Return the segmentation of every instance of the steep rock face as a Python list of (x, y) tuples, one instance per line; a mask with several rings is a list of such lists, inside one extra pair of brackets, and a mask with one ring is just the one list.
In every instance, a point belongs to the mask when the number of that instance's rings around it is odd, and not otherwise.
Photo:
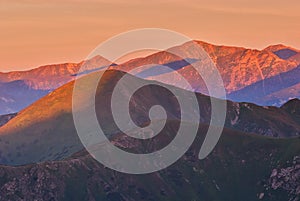
[(250, 102), (262, 105), (269, 105), (280, 106), (287, 101), (293, 98), (299, 98), (300, 96), (298, 89), (300, 85), (299, 74), (300, 76), (300, 51), (293, 48), (282, 45), (273, 45), (261, 51), (255, 50), (250, 50), (246, 49), (225, 57), (220, 57), (225, 61), (217, 63), (217, 67), (232, 65), (232, 69), (227, 69), (226, 76), (222, 76), (224, 80), (230, 77), (228, 80), (229, 84), (226, 88), (228, 93), (227, 97), (231, 100), (242, 102)]
[[(293, 98), (300, 98), (300, 93), (298, 89), (300, 85), (299, 74), (300, 76), (300, 52), (296, 49), (281, 45), (277, 45), (271, 46), (263, 50), (255, 50), (238, 47), (218, 46), (199, 41), (194, 41), (205, 50), (216, 66), (222, 78), (227, 94), (227, 98), (236, 102), (250, 102), (261, 105), (268, 106), (280, 106), (287, 101)], [(183, 83), (183, 79), (187, 80), (191, 85), (193, 90), (208, 95), (209, 93), (203, 80), (188, 62), (195, 63), (199, 60), (193, 58), (197, 57), (197, 54), (191, 43), (187, 43), (170, 49), (171, 51), (180, 52), (184, 52), (185, 58), (181, 58), (168, 52), (160, 52), (144, 58), (134, 59), (113, 68), (128, 72), (138, 67), (153, 64), (155, 66), (150, 69), (146, 68), (144, 70), (140, 69), (135, 75), (142, 78), (153, 80), (158, 80), (162, 82), (182, 88), (187, 89)], [(172, 69), (166, 72), (159, 67), (154, 64), (165, 65)], [(177, 71), (182, 77), (175, 76), (173, 70)]]
[[(227, 93), (229, 93), (243, 88), (261, 80), (275, 76), (281, 73), (286, 72), (295, 68), (300, 64), (298, 61), (292, 59), (290, 60), (285, 60), (279, 57), (275, 54), (267, 49), (262, 51), (237, 47), (219, 46), (214, 45), (199, 41), (194, 41), (207, 52), (218, 69), (223, 79)], [(149, 64), (168, 64), (188, 58), (179, 58), (179, 57), (167, 52), (160, 52), (144, 58), (134, 59), (115, 68), (117, 69), (127, 71), (131, 70), (137, 67)], [(177, 69), (186, 79), (193, 83), (198, 83), (199, 86), (194, 86), (194, 89), (199, 92), (205, 91), (201, 85), (203, 84), (192, 70), (192, 69), (187, 62), (186, 64)], [(180, 51), (184, 51), (188, 55), (194, 51), (190, 42), (177, 47), (176, 48)], [(165, 76), (166, 83), (175, 85), (179, 80), (169, 80), (173, 78), (170, 73)], [(148, 78), (155, 79), (155, 76), (148, 75)]]
[(300, 51), (293, 48), (282, 45), (275, 45), (267, 48), (263, 50), (269, 52), (274, 53), (277, 57), (290, 63), (294, 63), (298, 65), (298, 66), (294, 68), (287, 71), (281, 72), (278, 74), (261, 80), (247, 86), (241, 89), (231, 92), (227, 97), (232, 100), (237, 101), (245, 101), (255, 103), (261, 105), (269, 105), (280, 106), (284, 103), (291, 99), (296, 98), (300, 98), (300, 90), (299, 92), (300, 82), (299, 78), (300, 72)]

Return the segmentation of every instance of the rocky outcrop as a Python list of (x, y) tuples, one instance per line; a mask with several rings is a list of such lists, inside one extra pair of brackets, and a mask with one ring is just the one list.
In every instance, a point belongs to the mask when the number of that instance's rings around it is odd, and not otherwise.
[(289, 201), (296, 201), (300, 200), (300, 156), (295, 156), (292, 161), (287, 162), (286, 167), (284, 167), (273, 169), (270, 177), (268, 183), (268, 189), (274, 190), (275, 192), (278, 191), (283, 191), (287, 193), (289, 197)]

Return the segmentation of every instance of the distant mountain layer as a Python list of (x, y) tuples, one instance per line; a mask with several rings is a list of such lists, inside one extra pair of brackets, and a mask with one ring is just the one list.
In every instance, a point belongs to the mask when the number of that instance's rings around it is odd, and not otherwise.
[[(297, 67), (300, 63), (296, 56), (300, 56), (300, 53), (286, 59), (282, 59), (280, 55), (271, 51), (276, 47), (277, 52), (284, 49), (279, 49), (279, 46), (270, 47), (267, 48), (261, 51), (237, 47), (219, 46), (213, 45), (199, 41), (194, 41), (207, 52), (219, 71), (224, 83), (225, 88), (228, 94), (235, 92), (255, 83), (278, 75), (282, 73), (290, 71)], [(193, 47), (194, 43), (189, 42), (180, 46), (172, 48), (172, 51), (180, 52), (184, 52), (187, 58), (180, 58), (168, 52), (161, 52), (148, 56), (149, 57), (135, 59), (113, 68), (128, 72), (128, 71), (140, 66), (151, 64), (164, 64), (177, 71), (192, 84), (195, 91), (205, 93), (206, 89), (204, 84), (197, 74), (188, 63), (184, 64), (181, 60), (185, 59), (189, 60), (193, 59), (196, 53)], [(172, 73), (166, 73), (160, 77), (166, 83), (177, 86), (181, 81), (173, 77)], [(158, 75), (149, 73), (141, 77), (155, 80)], [(284, 46), (280, 46), (281, 48), (289, 48)], [(155, 71), (153, 72), (157, 73), (160, 71)]]
[(96, 56), (87, 61), (83, 61), (79, 63), (69, 63), (48, 65), (39, 67), (31, 70), (25, 71), (16, 71), (4, 73), (0, 73), (0, 82), (4, 83), (21, 80), (25, 82), (28, 87), (35, 90), (53, 90), (67, 83), (68, 82), (73, 80), (80, 67), (84, 64), (86, 71), (97, 68), (111, 64), (111, 62), (100, 56)]
[(17, 81), (13, 81), (4, 83), (0, 83), (0, 114), (6, 114), (13, 113), (19, 111), (23, 109), (50, 92), (50, 90), (48, 90), (34, 89), (29, 86), (27, 81), (23, 80), (15, 80)]
[(92, 69), (96, 69), (105, 65), (110, 65), (110, 62), (103, 58), (99, 56), (85, 62), (75, 63), (56, 64), (44, 66), (34, 69), (27, 71), (20, 71), (4, 73), (0, 73), (0, 114), (7, 114), (17, 112), (23, 109), (55, 89), (73, 80), (76, 76), (76, 74), (83, 63), (85, 63), (85, 67), (88, 73)]
[[(297, 88), (299, 73), (296, 69), (300, 64), (300, 54), (298, 50), (286, 46), (280, 45), (270, 46), (262, 51), (238, 47), (220, 46), (214, 45), (199, 41), (195, 41), (196, 44), (202, 47), (208, 54), (218, 69), (223, 79), (225, 88), (230, 99), (234, 101), (242, 101), (251, 102), (262, 105), (276, 105), (278, 106), (292, 98), (299, 98), (299, 94)], [(27, 71), (0, 73), (0, 105), (0, 114), (5, 114), (19, 111), (60, 86), (74, 79), (83, 62), (79, 63), (72, 63), (48, 65)], [(138, 77), (154, 80), (158, 79), (175, 86), (185, 88), (182, 84), (182, 79), (186, 79), (192, 86), (194, 91), (206, 94), (208, 94), (206, 86), (202, 79), (189, 63), (197, 62), (197, 53), (190, 42), (170, 49), (184, 52), (187, 57), (184, 59), (164, 51), (153, 54), (144, 58), (137, 58), (119, 65), (112, 65), (111, 69), (120, 70), (127, 72), (140, 66), (150, 64), (161, 65), (165, 65), (184, 76), (181, 79), (175, 76), (175, 72), (161, 70), (161, 66), (155, 66), (149, 69), (137, 73)], [(111, 63), (100, 55), (84, 63), (85, 70), (83, 74), (90, 73), (94, 71), (100, 70)], [(294, 79), (293, 85), (288, 81), (286, 82), (281, 80), (282, 75), (290, 75), (285, 79)], [(269, 92), (258, 92), (257, 97), (253, 97), (258, 86), (262, 90), (267, 88)], [(12, 89), (8, 89), (6, 85), (14, 85)], [(276, 85), (272, 86), (275, 81)], [(262, 86), (262, 83), (267, 83)], [(247, 96), (248, 91), (250, 95)]]
[[(83, 148), (77, 135), (74, 124), (72, 114), (72, 97), (73, 81), (55, 90), (30, 106), (23, 110), (0, 129), (0, 163), (4, 164), (15, 165), (25, 164), (50, 160), (59, 160), (69, 156)], [(263, 135), (271, 137), (290, 137), (299, 136), (300, 132), (300, 125), (298, 121), (298, 113), (294, 113), (292, 109), (272, 107), (262, 107), (248, 103), (236, 103), (228, 101), (225, 127), (248, 133)], [(147, 84), (136, 95), (132, 97), (130, 111), (134, 122), (139, 125), (146, 125), (149, 121), (148, 115), (150, 106), (158, 104), (162, 105), (166, 110), (169, 120), (177, 120), (181, 118), (180, 108), (177, 101), (166, 89), (155, 86), (156, 82), (143, 80), (129, 75), (128, 85), (121, 88), (119, 92), (125, 97), (129, 96), (129, 92), (127, 86), (141, 86)], [(123, 72), (111, 70), (105, 73), (97, 91), (96, 98), (96, 110), (98, 115), (98, 119), (106, 133), (110, 136), (120, 132), (112, 117), (110, 100), (114, 86), (126, 74)], [(209, 124), (211, 112), (210, 98), (200, 94), (196, 94), (199, 104), (201, 118), (197, 120), (193, 118), (196, 111), (193, 105), (187, 108), (189, 116), (185, 121), (194, 123), (199, 121), (203, 124)], [(188, 97), (194, 93), (171, 86), (164, 85), (168, 88), (172, 88), (177, 91), (180, 97)], [(87, 81), (92, 80), (93, 76), (99, 76), (98, 72), (81, 78)], [(88, 97), (82, 96), (82, 110), (89, 106), (85, 102)], [(81, 92), (87, 91), (84, 85)], [(116, 104), (122, 105), (119, 99)], [(296, 103), (300, 100), (294, 100)]]

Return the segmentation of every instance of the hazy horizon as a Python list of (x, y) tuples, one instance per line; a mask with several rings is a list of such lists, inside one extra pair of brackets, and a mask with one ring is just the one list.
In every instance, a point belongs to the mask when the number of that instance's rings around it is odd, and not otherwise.
[(155, 0), (148, 2), (133, 0), (124, 2), (120, 0), (105, 1), (89, 0), (85, 1), (77, 0), (66, 0), (49, 2), (33, 0), (20, 1), (16, 0), (0, 0), (0, 24), (1, 28), (0, 37), (1, 50), (0, 51), (1, 59), (0, 72), (30, 69), (43, 65), (68, 62), (78, 62), (84, 59), (98, 44), (115, 35), (132, 29), (152, 27), (170, 29), (182, 33), (194, 39), (218, 45), (238, 46), (255, 49), (262, 49), (270, 45), (283, 44), (300, 49), (300, 14), (296, 11), (300, 5), (300, 1), (290, 0), (285, 2), (277, 0), (273, 1), (267, 0), (262, 2), (257, 0), (251, 2), (235, 0), (224, 1), (220, 0), (204, 1), (200, 2), (195, 0), (186, 1), (178, 0), (171, 1)]

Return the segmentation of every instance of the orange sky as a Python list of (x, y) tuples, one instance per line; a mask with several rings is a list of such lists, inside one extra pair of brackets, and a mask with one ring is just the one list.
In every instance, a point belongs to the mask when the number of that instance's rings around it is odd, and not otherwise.
[(132, 29), (149, 27), (166, 28), (182, 33), (192, 38), (218, 44), (241, 46), (256, 48), (260, 49), (270, 44), (283, 43), (300, 49), (300, 0), (294, 0), (215, 0), (204, 1), (200, 0), (79, 0), (53, 0), (48, 2), (43, 0), (0, 0), (0, 71), (6, 71), (33, 68), (43, 64), (67, 62), (77, 62), (83, 59), (100, 43), (106, 39), (119, 33)]

